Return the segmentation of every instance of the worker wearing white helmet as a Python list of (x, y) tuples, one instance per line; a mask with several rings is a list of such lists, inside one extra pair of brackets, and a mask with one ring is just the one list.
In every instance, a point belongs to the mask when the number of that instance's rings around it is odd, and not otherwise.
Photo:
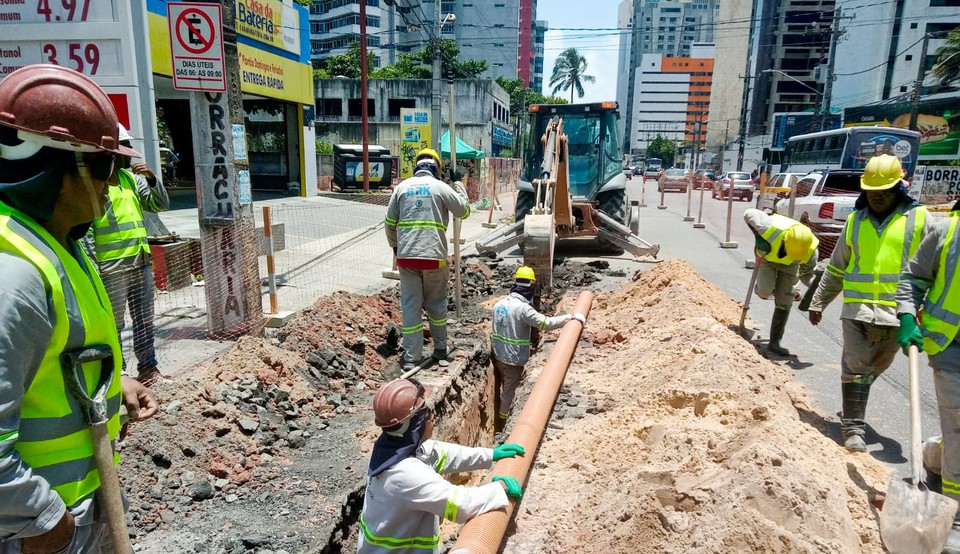
[(812, 324), (818, 324), (827, 305), (842, 292), (843, 306), (841, 313), (843, 339), (841, 384), (842, 406), (841, 430), (846, 449), (859, 452), (865, 452), (866, 410), (871, 385), (892, 363), (898, 349), (896, 337), (899, 326), (895, 296), (899, 276), (924, 236), (932, 229), (933, 221), (924, 207), (918, 205), (907, 193), (902, 183), (902, 167), (898, 156), (882, 155), (869, 160), (861, 179), (861, 194), (855, 205), (856, 209), (848, 217), (809, 307), (809, 317)]
[(495, 398), (497, 416), (494, 429), (499, 432), (503, 429), (517, 389), (522, 381), (525, 367), (530, 356), (531, 336), (531, 329), (543, 331), (559, 328), (574, 318), (585, 325), (586, 319), (582, 314), (577, 313), (548, 317), (539, 312), (532, 304), (534, 297), (536, 278), (534, 270), (527, 266), (520, 266), (517, 270), (510, 294), (498, 301), (493, 310), (492, 325), (492, 348), (491, 357), (495, 372), (495, 387), (499, 392)]
[(519, 499), (522, 495), (521, 484), (513, 477), (494, 476), (490, 483), (474, 487), (457, 486), (445, 479), (442, 475), (491, 468), (493, 461), (525, 454), (521, 445), (508, 443), (494, 448), (474, 448), (433, 440), (434, 423), (433, 412), (426, 403), (427, 390), (415, 379), (398, 379), (385, 384), (376, 394), (373, 401), (375, 424), (384, 430), (374, 446), (369, 467), (357, 547), (358, 554), (418, 554), (438, 552), (440, 544), (440, 517), (460, 523), (486, 512), (506, 507), (510, 496)]
[(789, 356), (790, 352), (780, 345), (792, 305), (799, 293), (796, 286), (800, 279), (809, 287), (818, 258), (819, 241), (807, 226), (793, 219), (777, 214), (768, 215), (761, 210), (752, 208), (745, 211), (744, 219), (756, 238), (756, 255), (762, 259), (758, 272), (755, 292), (761, 299), (773, 298), (775, 303), (768, 346), (769, 351), (779, 356)]
[[(125, 329), (125, 315), (128, 304), (133, 326), (133, 348), (138, 362), (136, 378), (149, 386), (160, 377), (154, 344), (154, 279), (151, 263), (151, 253), (147, 238), (148, 234), (143, 211), (157, 213), (169, 209), (168, 194), (161, 181), (147, 165), (141, 162), (133, 163), (131, 156), (119, 156), (117, 173), (118, 185), (110, 188), (104, 215), (94, 221), (84, 241), (85, 246), (98, 263), (102, 279), (110, 297), (115, 321), (118, 331)], [(118, 123), (120, 144), (130, 147), (133, 138), (123, 126)], [(122, 370), (124, 374), (131, 374), (124, 359)]]

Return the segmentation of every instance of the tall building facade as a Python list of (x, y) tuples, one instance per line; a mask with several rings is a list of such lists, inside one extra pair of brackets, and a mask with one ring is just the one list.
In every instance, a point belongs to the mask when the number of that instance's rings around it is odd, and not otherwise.
[[(617, 18), (619, 34), (616, 99), (620, 107), (622, 114), (618, 123), (620, 135), (626, 143), (625, 127), (628, 118), (623, 115), (629, 113), (628, 106), (630, 106), (627, 95), (628, 89), (631, 54), (633, 15), (633, 0), (622, 0), (618, 7), (618, 18)], [(624, 151), (629, 153), (629, 147), (625, 147)]]
[[(359, 0), (327, 0), (315, 2), (309, 9), (311, 59), (321, 59), (346, 52), (350, 44), (360, 40), (360, 29)], [(389, 64), (395, 62), (395, 50), (393, 46), (394, 31), (398, 25), (396, 8), (387, 5), (380, 0), (367, 0), (367, 44), (370, 52), (374, 54), (377, 65), (384, 63)]]
[[(713, 44), (694, 45), (691, 50), (691, 57), (671, 57), (660, 54), (645, 54), (641, 59), (641, 66), (637, 71), (636, 93), (637, 101), (630, 113), (635, 123), (630, 145), (631, 149), (644, 152), (651, 141), (658, 136), (677, 142), (703, 140), (708, 128), (710, 98), (714, 65)], [(699, 138), (695, 133), (696, 123), (700, 123)]]
[(548, 29), (548, 22), (544, 20), (536, 20), (533, 46), (534, 50), (533, 65), (532, 73), (530, 83), (530, 88), (535, 91), (542, 91), (544, 71), (545, 36)]
[[(638, 73), (644, 54), (658, 54), (669, 57), (690, 56), (693, 43), (713, 43), (715, 36), (715, 23), (720, 7), (720, 0), (632, 0), (629, 16), (631, 20), (627, 71), (619, 73), (619, 79), (627, 79), (624, 101), (627, 106), (636, 107), (638, 101), (636, 87)], [(637, 138), (633, 118), (628, 118), (624, 125), (624, 136), (631, 140), (625, 144), (634, 145)], [(622, 5), (617, 17), (623, 17), (625, 11)], [(622, 88), (618, 81), (618, 91)]]
[(719, 14), (716, 20), (716, 56), (714, 62), (713, 84), (710, 103), (709, 129), (706, 135), (706, 145), (708, 149), (724, 147), (737, 136), (741, 111), (744, 82), (743, 76), (750, 47), (749, 34), (749, 23), (752, 19), (753, 7), (751, 1), (727, 1), (720, 4)]

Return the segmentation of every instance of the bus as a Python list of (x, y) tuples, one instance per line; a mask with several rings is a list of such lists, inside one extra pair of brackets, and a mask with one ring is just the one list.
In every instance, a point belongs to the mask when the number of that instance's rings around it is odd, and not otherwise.
[(912, 178), (916, 165), (920, 140), (920, 133), (904, 129), (878, 126), (873, 127), (852, 127), (794, 136), (788, 140), (783, 163), (780, 168), (780, 173), (805, 173), (816, 170), (831, 169), (863, 169), (870, 158), (884, 153), (898, 156), (906, 173), (904, 177), (908, 180)]

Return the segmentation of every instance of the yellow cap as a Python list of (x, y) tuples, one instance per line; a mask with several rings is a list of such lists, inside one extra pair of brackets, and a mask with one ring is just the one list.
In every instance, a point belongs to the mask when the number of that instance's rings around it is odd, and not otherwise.
[(861, 189), (865, 191), (877, 191), (890, 189), (900, 181), (904, 174), (900, 160), (897, 156), (885, 154), (871, 158), (867, 163), (864, 174), (861, 177)]
[(517, 270), (515, 276), (515, 280), (521, 279), (525, 279), (531, 282), (536, 282), (535, 272), (531, 267), (527, 266), (520, 266)]
[(419, 161), (422, 157), (428, 157), (434, 159), (438, 165), (438, 166), (442, 165), (441, 159), (437, 152), (433, 149), (429, 148), (424, 148), (419, 151), (415, 157), (415, 161)]
[(813, 234), (807, 226), (799, 224), (791, 227), (785, 232), (784, 239), (784, 245), (787, 256), (798, 261), (804, 261), (809, 257), (814, 238)]

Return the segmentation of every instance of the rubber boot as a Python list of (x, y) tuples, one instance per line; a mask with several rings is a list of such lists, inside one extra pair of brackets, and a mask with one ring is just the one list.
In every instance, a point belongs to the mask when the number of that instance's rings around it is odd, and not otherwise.
[(768, 349), (774, 354), (781, 356), (790, 356), (790, 352), (786, 349), (780, 346), (780, 342), (784, 334), (786, 325), (790, 312), (790, 308), (781, 308), (777, 307), (774, 312), (771, 324), (770, 339), (769, 338)]
[(960, 554), (960, 519), (955, 518), (949, 534), (941, 552), (943, 554)]
[(847, 450), (855, 452), (866, 452), (866, 444), (863, 438), (866, 429), (865, 416), (871, 383), (844, 382), (841, 384), (843, 413), (841, 420), (841, 430), (844, 441), (844, 445)]

